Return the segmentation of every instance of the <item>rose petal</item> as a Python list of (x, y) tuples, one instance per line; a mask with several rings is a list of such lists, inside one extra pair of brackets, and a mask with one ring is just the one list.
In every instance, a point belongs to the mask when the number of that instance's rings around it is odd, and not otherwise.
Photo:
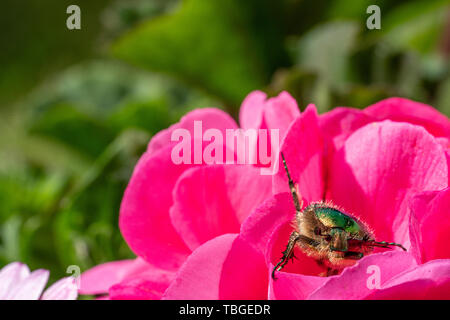
[[(191, 167), (204, 165), (203, 152), (212, 142), (202, 142), (202, 137), (196, 137), (196, 133), (190, 132), (196, 120), (200, 121), (201, 131), (208, 128), (214, 128), (220, 131), (224, 137), (226, 128), (235, 129), (237, 125), (232, 121), (222, 111), (211, 109), (190, 113), (182, 119), (179, 126), (171, 127), (167, 132), (157, 139), (154, 146), (149, 146), (150, 151), (146, 152), (141, 158), (136, 166), (122, 201), (120, 213), (119, 225), (123, 235), (129, 246), (136, 254), (155, 266), (168, 270), (177, 270), (190, 252), (173, 227), (169, 215), (169, 210), (173, 203), (172, 194), (176, 181), (183, 172)], [(168, 143), (165, 148), (158, 144), (168, 140), (171, 132), (181, 126), (190, 134), (192, 150), (189, 163), (176, 164), (172, 156), (172, 150), (175, 144)], [(196, 162), (200, 151), (200, 161)], [(226, 150), (222, 150), (224, 155)]]
[(139, 256), (155, 265), (168, 270), (176, 270), (183, 262), (190, 252), (176, 232), (170, 221), (169, 210), (172, 203), (172, 189), (181, 173), (192, 165), (175, 165), (171, 159), (171, 147), (160, 150), (152, 155), (145, 153), (138, 162), (123, 198), (120, 211), (119, 227), (130, 248)]
[(265, 299), (267, 296), (267, 272), (262, 255), (257, 253), (253, 248), (235, 234), (228, 234), (217, 237), (207, 242), (194, 251), (179, 271), (176, 278), (171, 284), (164, 294), (164, 299), (203, 299), (207, 300), (214, 299)]
[(324, 136), (332, 145), (332, 151), (336, 150), (343, 146), (346, 140), (354, 131), (375, 120), (373, 117), (366, 114), (362, 110), (346, 107), (339, 107), (320, 115), (319, 120), (320, 128)]
[(394, 97), (392, 98), (388, 98), (368, 107), (364, 111), (365, 114), (372, 116), (380, 120), (385, 120), (387, 119), (395, 121), (406, 122), (422, 126), (431, 134), (437, 137), (450, 137), (450, 123), (448, 118), (432, 107), (428, 105), (403, 98)]
[(80, 282), (81, 286), (79, 290), (80, 294), (94, 294), (92, 295), (107, 293), (111, 286), (120, 282), (126, 278), (146, 271), (156, 269), (140, 258), (135, 259), (124, 260), (105, 263), (96, 266), (82, 273)]
[(167, 289), (170, 282), (173, 278), (173, 276), (153, 274), (154, 275), (148, 274), (143, 277), (139, 276), (127, 279), (113, 286), (109, 290), (109, 300), (157, 300), (161, 298), (165, 290)]
[(335, 154), (332, 167), (329, 174), (329, 191), (328, 198), (363, 220), (375, 231), (377, 241), (394, 241), (402, 244), (408, 248), (409, 244), (408, 228), (409, 214), (407, 206), (410, 199), (415, 193), (427, 190), (439, 190), (448, 186), (448, 170), (445, 155), (442, 149), (432, 136), (422, 128), (411, 124), (384, 121), (370, 124), (358, 130), (348, 138), (343, 148)]
[(260, 169), (252, 166), (220, 165), (215, 165), (191, 169), (184, 172), (178, 181), (174, 191), (174, 204), (170, 210), (170, 215), (173, 225), (189, 248), (193, 250), (205, 242), (217, 236), (227, 233), (237, 233), (243, 220), (253, 211), (255, 207), (271, 195), (271, 176), (260, 175)]
[(345, 268), (341, 274), (336, 276), (330, 277), (328, 281), (310, 295), (309, 299), (316, 300), (331, 300), (346, 299), (350, 300), (363, 299), (377, 289), (373, 288), (371, 283), (372, 277), (380, 276), (380, 287), (394, 276), (417, 265), (412, 255), (408, 253), (400, 251), (389, 251), (387, 252), (369, 255), (358, 261), (356, 265)]
[(448, 215), (450, 211), (450, 188), (440, 191), (432, 191), (423, 193), (416, 196), (412, 199), (410, 207), (411, 209), (411, 216), (410, 233), (414, 250), (417, 255), (419, 261), (423, 263), (435, 259), (441, 259), (450, 258), (450, 249), (448, 242), (450, 231), (450, 221)]
[(295, 210), (291, 194), (286, 192), (275, 195), (268, 199), (254, 210), (244, 222), (241, 227), (240, 236), (262, 254), (265, 255), (268, 244), (274, 231), (287, 222), (292, 220), (295, 214)]
[(266, 94), (260, 91), (254, 91), (248, 95), (242, 104), (239, 115), (241, 127), (245, 129), (251, 128), (258, 129), (280, 129), (280, 138), (283, 137), (292, 121), (298, 117), (300, 113), (297, 103), (293, 97), (288, 93), (284, 91), (277, 96), (266, 100)]
[(241, 128), (245, 129), (254, 128), (261, 128), (263, 121), (263, 116), (265, 105), (267, 95), (261, 91), (253, 91), (245, 98), (240, 107), (239, 120)]
[[(302, 198), (308, 202), (322, 199), (324, 190), (323, 155), (324, 146), (322, 136), (318, 126), (318, 118), (316, 109), (314, 105), (309, 105), (305, 111), (292, 123), (283, 141), (281, 150), (286, 160), (289, 171), (294, 182), (298, 184), (298, 188)], [(277, 174), (273, 176), (273, 189), (275, 194), (289, 191), (287, 175), (280, 160), (280, 169)]]
[(382, 287), (367, 298), (378, 300), (395, 300), (397, 299), (408, 300), (419, 299), (417, 300), (429, 299), (433, 300), (450, 299), (450, 259), (443, 260), (434, 260), (398, 275), (387, 282)]
[(203, 132), (211, 128), (222, 130), (229, 129), (236, 129), (238, 124), (225, 112), (219, 109), (211, 108), (204, 108), (202, 109), (197, 109), (190, 112), (181, 118), (179, 122), (171, 126), (167, 129), (161, 131), (154, 135), (149, 144), (147, 152), (152, 154), (161, 149), (166, 147), (175, 145), (177, 142), (171, 141), (171, 136), (174, 130), (179, 129), (185, 129), (194, 134), (194, 121), (201, 121)]

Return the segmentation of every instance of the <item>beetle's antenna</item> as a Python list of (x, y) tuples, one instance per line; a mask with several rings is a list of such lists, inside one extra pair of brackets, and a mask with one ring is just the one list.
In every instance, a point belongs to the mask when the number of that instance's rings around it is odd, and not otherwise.
[(292, 180), (286, 163), (285, 158), (282, 152), (281, 151), (281, 155), (283, 162), (284, 167), (288, 178), (290, 191), (292, 195), (294, 203), (297, 213), (300, 213), (301, 211), (300, 201), (299, 201), (295, 186), (293, 180)]
[(408, 250), (401, 245), (401, 244), (391, 242), (381, 241), (383, 242), (371, 241), (367, 241), (367, 243), (369, 246), (380, 247), (387, 248), (390, 246), (395, 246), (399, 247), (405, 251), (407, 251)]

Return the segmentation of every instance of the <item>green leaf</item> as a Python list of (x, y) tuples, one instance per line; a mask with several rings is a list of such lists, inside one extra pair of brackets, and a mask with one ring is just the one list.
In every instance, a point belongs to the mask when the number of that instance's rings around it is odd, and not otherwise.
[(262, 1), (220, 0), (214, 1), (186, 0), (174, 14), (159, 17), (141, 25), (120, 39), (113, 47), (113, 53), (118, 57), (145, 68), (170, 74), (205, 89), (229, 103), (238, 105), (249, 91), (263, 87), (276, 67), (281, 63), (287, 63), (281, 40), (277, 35), (277, 19), (271, 10), (274, 4), (267, 0)]
[(404, 4), (391, 11), (384, 13), (382, 8), (381, 37), (393, 47), (399, 49), (412, 49), (421, 53), (428, 53), (437, 49), (437, 44), (442, 31), (450, 2), (447, 0), (432, 0), (424, 1), (412, 1)]
[(324, 84), (319, 87), (323, 88), (326, 85), (333, 88), (342, 89), (350, 80), (350, 70), (349, 66), (350, 60), (350, 56), (354, 48), (359, 30), (358, 24), (353, 22), (340, 21), (323, 24), (313, 29), (303, 36), (298, 43), (296, 61), (299, 66), (305, 70), (312, 71), (318, 74)]

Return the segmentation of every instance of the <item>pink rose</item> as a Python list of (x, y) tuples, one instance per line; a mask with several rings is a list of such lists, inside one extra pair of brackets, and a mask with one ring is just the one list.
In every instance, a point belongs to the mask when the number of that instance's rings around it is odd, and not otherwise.
[[(109, 293), (110, 298), (156, 299), (161, 297), (178, 270), (192, 253), (196, 249), (204, 243), (220, 235), (239, 232), (240, 226), (247, 216), (261, 203), (271, 195), (272, 176), (260, 174), (259, 163), (255, 165), (229, 165), (223, 164), (209, 165), (202, 159), (202, 164), (174, 164), (171, 158), (173, 148), (178, 143), (170, 138), (176, 129), (185, 129), (193, 135), (192, 146), (196, 143), (194, 134), (196, 121), (201, 121), (203, 131), (210, 129), (218, 129), (225, 137), (227, 129), (238, 129), (239, 127), (229, 115), (218, 109), (201, 109), (190, 112), (177, 123), (159, 133), (150, 141), (147, 152), (142, 156), (136, 167), (123, 199), (121, 209), (119, 225), (123, 235), (132, 250), (140, 257), (136, 260), (112, 262), (98, 266), (84, 273), (82, 277), (80, 292), (84, 294), (100, 294)], [(242, 129), (279, 129), (283, 135), (289, 125), (300, 113), (295, 100), (288, 94), (284, 92), (275, 98), (266, 99), (266, 94), (257, 91), (249, 95), (242, 104), (240, 119)], [(203, 150), (208, 146), (203, 142)], [(256, 149), (257, 145), (248, 146)]]
[[(305, 204), (324, 199), (330, 200), (361, 219), (373, 230), (377, 240), (402, 243), (409, 251), (379, 249), (334, 276), (322, 278), (323, 268), (298, 250), (294, 253), (298, 259), (288, 263), (272, 280), (271, 273), (287, 243), (295, 213), (285, 171), (281, 169), (272, 177), (262, 176), (255, 166), (217, 165), (175, 166), (170, 160), (170, 131), (180, 127), (190, 129), (193, 120), (201, 119), (211, 127), (223, 130), (235, 126), (234, 122), (220, 111), (214, 109), (193, 111), (175, 125), (153, 138), (136, 168), (122, 203), (120, 226), (126, 241), (140, 258), (132, 262), (116, 262), (96, 267), (83, 275), (81, 286), (85, 293), (109, 293), (111, 298), (228, 299), (450, 299), (450, 247), (446, 245), (450, 228), (450, 220), (444, 216), (450, 207), (450, 198), (448, 170), (450, 127), (449, 120), (429, 106), (399, 98), (387, 99), (365, 109), (337, 108), (319, 117), (312, 104), (298, 117), (295, 103), (286, 93), (267, 101), (261, 92), (250, 94), (243, 104), (240, 115), (241, 127), (279, 128), (284, 134), (281, 150), (285, 156), (292, 177)], [(133, 269), (137, 262), (143, 266), (142, 271)]]

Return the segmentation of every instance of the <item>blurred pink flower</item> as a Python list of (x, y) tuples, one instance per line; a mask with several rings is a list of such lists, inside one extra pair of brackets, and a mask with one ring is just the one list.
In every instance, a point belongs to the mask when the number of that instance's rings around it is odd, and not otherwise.
[[(122, 202), (120, 226), (127, 243), (140, 258), (133, 262), (116, 262), (96, 267), (82, 276), (82, 290), (85, 282), (90, 286), (83, 293), (109, 293), (111, 298), (223, 299), (397, 299), (450, 298), (450, 247), (446, 246), (450, 229), (448, 175), (450, 121), (430, 106), (399, 98), (387, 99), (365, 109), (337, 108), (319, 117), (312, 104), (299, 116), (295, 102), (286, 93), (266, 101), (261, 92), (251, 94), (243, 103), (240, 116), (241, 126), (277, 126), (285, 133), (281, 149), (284, 154), (294, 180), (305, 203), (325, 199), (331, 200), (362, 219), (370, 226), (378, 240), (403, 243), (409, 252), (377, 250), (336, 276), (319, 277), (323, 270), (315, 261), (300, 252), (294, 253), (299, 259), (287, 264), (274, 281), (270, 276), (273, 266), (279, 259), (289, 237), (294, 210), (284, 169), (270, 178), (260, 175), (254, 166), (218, 165), (174, 165), (170, 160), (170, 131), (180, 127), (191, 130), (193, 121), (200, 119), (210, 127), (223, 130), (237, 126), (224, 112), (213, 109), (197, 110), (187, 115), (177, 124), (155, 136), (149, 144), (149, 148), (137, 165)], [(367, 284), (369, 266), (378, 266), (381, 276), (380, 289), (370, 289)], [(135, 272), (136, 263), (143, 264), (143, 270)]]
[(77, 286), (73, 277), (64, 278), (56, 282), (46, 290), (43, 292), (49, 276), (49, 271), (41, 269), (36, 270), (30, 273), (29, 268), (24, 264), (18, 262), (14, 262), (7, 265), (0, 270), (0, 300), (75, 300), (77, 297)]

